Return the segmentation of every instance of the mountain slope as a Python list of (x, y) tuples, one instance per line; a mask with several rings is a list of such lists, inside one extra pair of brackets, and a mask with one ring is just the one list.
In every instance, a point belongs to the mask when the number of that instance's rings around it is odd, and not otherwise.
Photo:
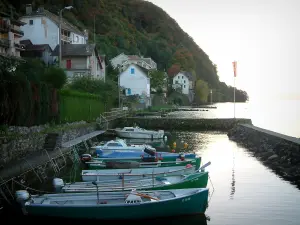
[[(177, 73), (180, 69), (192, 72), (197, 78), (206, 81), (209, 85), (209, 87), (220, 93), (218, 97), (220, 101), (232, 101), (233, 95), (230, 88), (225, 84), (220, 82), (217, 72), (217, 68), (209, 58), (207, 54), (197, 45), (189, 35), (182, 30), (175, 20), (170, 17), (167, 13), (160, 8), (149, 2), (140, 0), (38, 0), (33, 1), (34, 8), (42, 5), (51, 12), (56, 13), (64, 6), (69, 5), (75, 6), (71, 11), (65, 10), (63, 15), (67, 19), (80, 28), (87, 28), (90, 33), (89, 41), (93, 41), (94, 17), (95, 19), (96, 41), (99, 44), (101, 53), (106, 55), (111, 58), (122, 52), (129, 54), (139, 54), (145, 56), (149, 56), (156, 61), (160, 70), (165, 70), (171, 75)], [(10, 0), (17, 10), (24, 13), (25, 3), (31, 3), (31, 1), (26, 1), (14, 0)], [(236, 97), (236, 101), (241, 101), (246, 100), (247, 95), (244, 91), (237, 90)]]

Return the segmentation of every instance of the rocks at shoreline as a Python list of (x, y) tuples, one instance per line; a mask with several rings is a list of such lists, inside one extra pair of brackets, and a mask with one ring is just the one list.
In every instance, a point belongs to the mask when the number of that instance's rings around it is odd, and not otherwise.
[(275, 171), (279, 175), (285, 179), (290, 181), (295, 184), (300, 186), (300, 148), (299, 143), (287, 140), (284, 138), (279, 136), (275, 136), (270, 133), (261, 131), (250, 126), (237, 125), (228, 132), (229, 139), (234, 141), (246, 148), (257, 158), (265, 165)]

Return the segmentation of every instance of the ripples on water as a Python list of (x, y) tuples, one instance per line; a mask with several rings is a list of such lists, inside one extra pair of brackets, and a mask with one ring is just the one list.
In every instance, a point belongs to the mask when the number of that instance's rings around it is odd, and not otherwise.
[(204, 133), (186, 132), (179, 132), (175, 134), (178, 142), (184, 141), (188, 143), (190, 149), (201, 155), (203, 164), (209, 161), (213, 162), (208, 168), (213, 186), (209, 184), (210, 191), (214, 190), (206, 214), (212, 219), (207, 224), (216, 225), (288, 225), (300, 225), (300, 191), (294, 186), (280, 178), (248, 153), (246, 149), (240, 147), (234, 142), (230, 141), (225, 133), (213, 132)]

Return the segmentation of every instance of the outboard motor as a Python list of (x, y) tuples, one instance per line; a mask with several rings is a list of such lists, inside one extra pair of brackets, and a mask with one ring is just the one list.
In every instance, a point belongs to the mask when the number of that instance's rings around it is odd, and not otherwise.
[(64, 187), (64, 181), (62, 179), (58, 178), (54, 178), (53, 181), (53, 185), (55, 192), (59, 192), (58, 193), (62, 192), (62, 188)]
[(150, 155), (151, 156), (155, 156), (156, 152), (146, 147), (144, 150), (144, 152)]
[(182, 161), (186, 160), (185, 159), (185, 154), (184, 153), (180, 153), (179, 155), (179, 159)]
[(25, 216), (27, 213), (25, 207), (25, 203), (30, 199), (30, 195), (28, 191), (24, 190), (18, 190), (18, 192), (17, 190), (15, 194), (16, 200), (21, 206), (22, 212)]

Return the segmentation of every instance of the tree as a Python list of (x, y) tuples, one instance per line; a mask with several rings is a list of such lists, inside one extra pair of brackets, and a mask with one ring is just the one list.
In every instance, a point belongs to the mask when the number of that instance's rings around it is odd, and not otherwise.
[(207, 100), (209, 93), (209, 88), (207, 82), (204, 81), (199, 79), (198, 81), (197, 79), (196, 86), (196, 99), (197, 99), (199, 103), (206, 103), (207, 101)]
[(150, 79), (151, 84), (151, 88), (157, 89), (155, 90), (162, 89), (166, 84), (166, 76), (164, 72), (163, 71), (153, 70), (151, 72), (150, 70), (149, 76), (151, 80)]
[(42, 77), (42, 80), (49, 84), (51, 84), (54, 88), (59, 89), (60, 89), (66, 84), (67, 78), (66, 73), (62, 69), (55, 67), (52, 67), (48, 68)]

